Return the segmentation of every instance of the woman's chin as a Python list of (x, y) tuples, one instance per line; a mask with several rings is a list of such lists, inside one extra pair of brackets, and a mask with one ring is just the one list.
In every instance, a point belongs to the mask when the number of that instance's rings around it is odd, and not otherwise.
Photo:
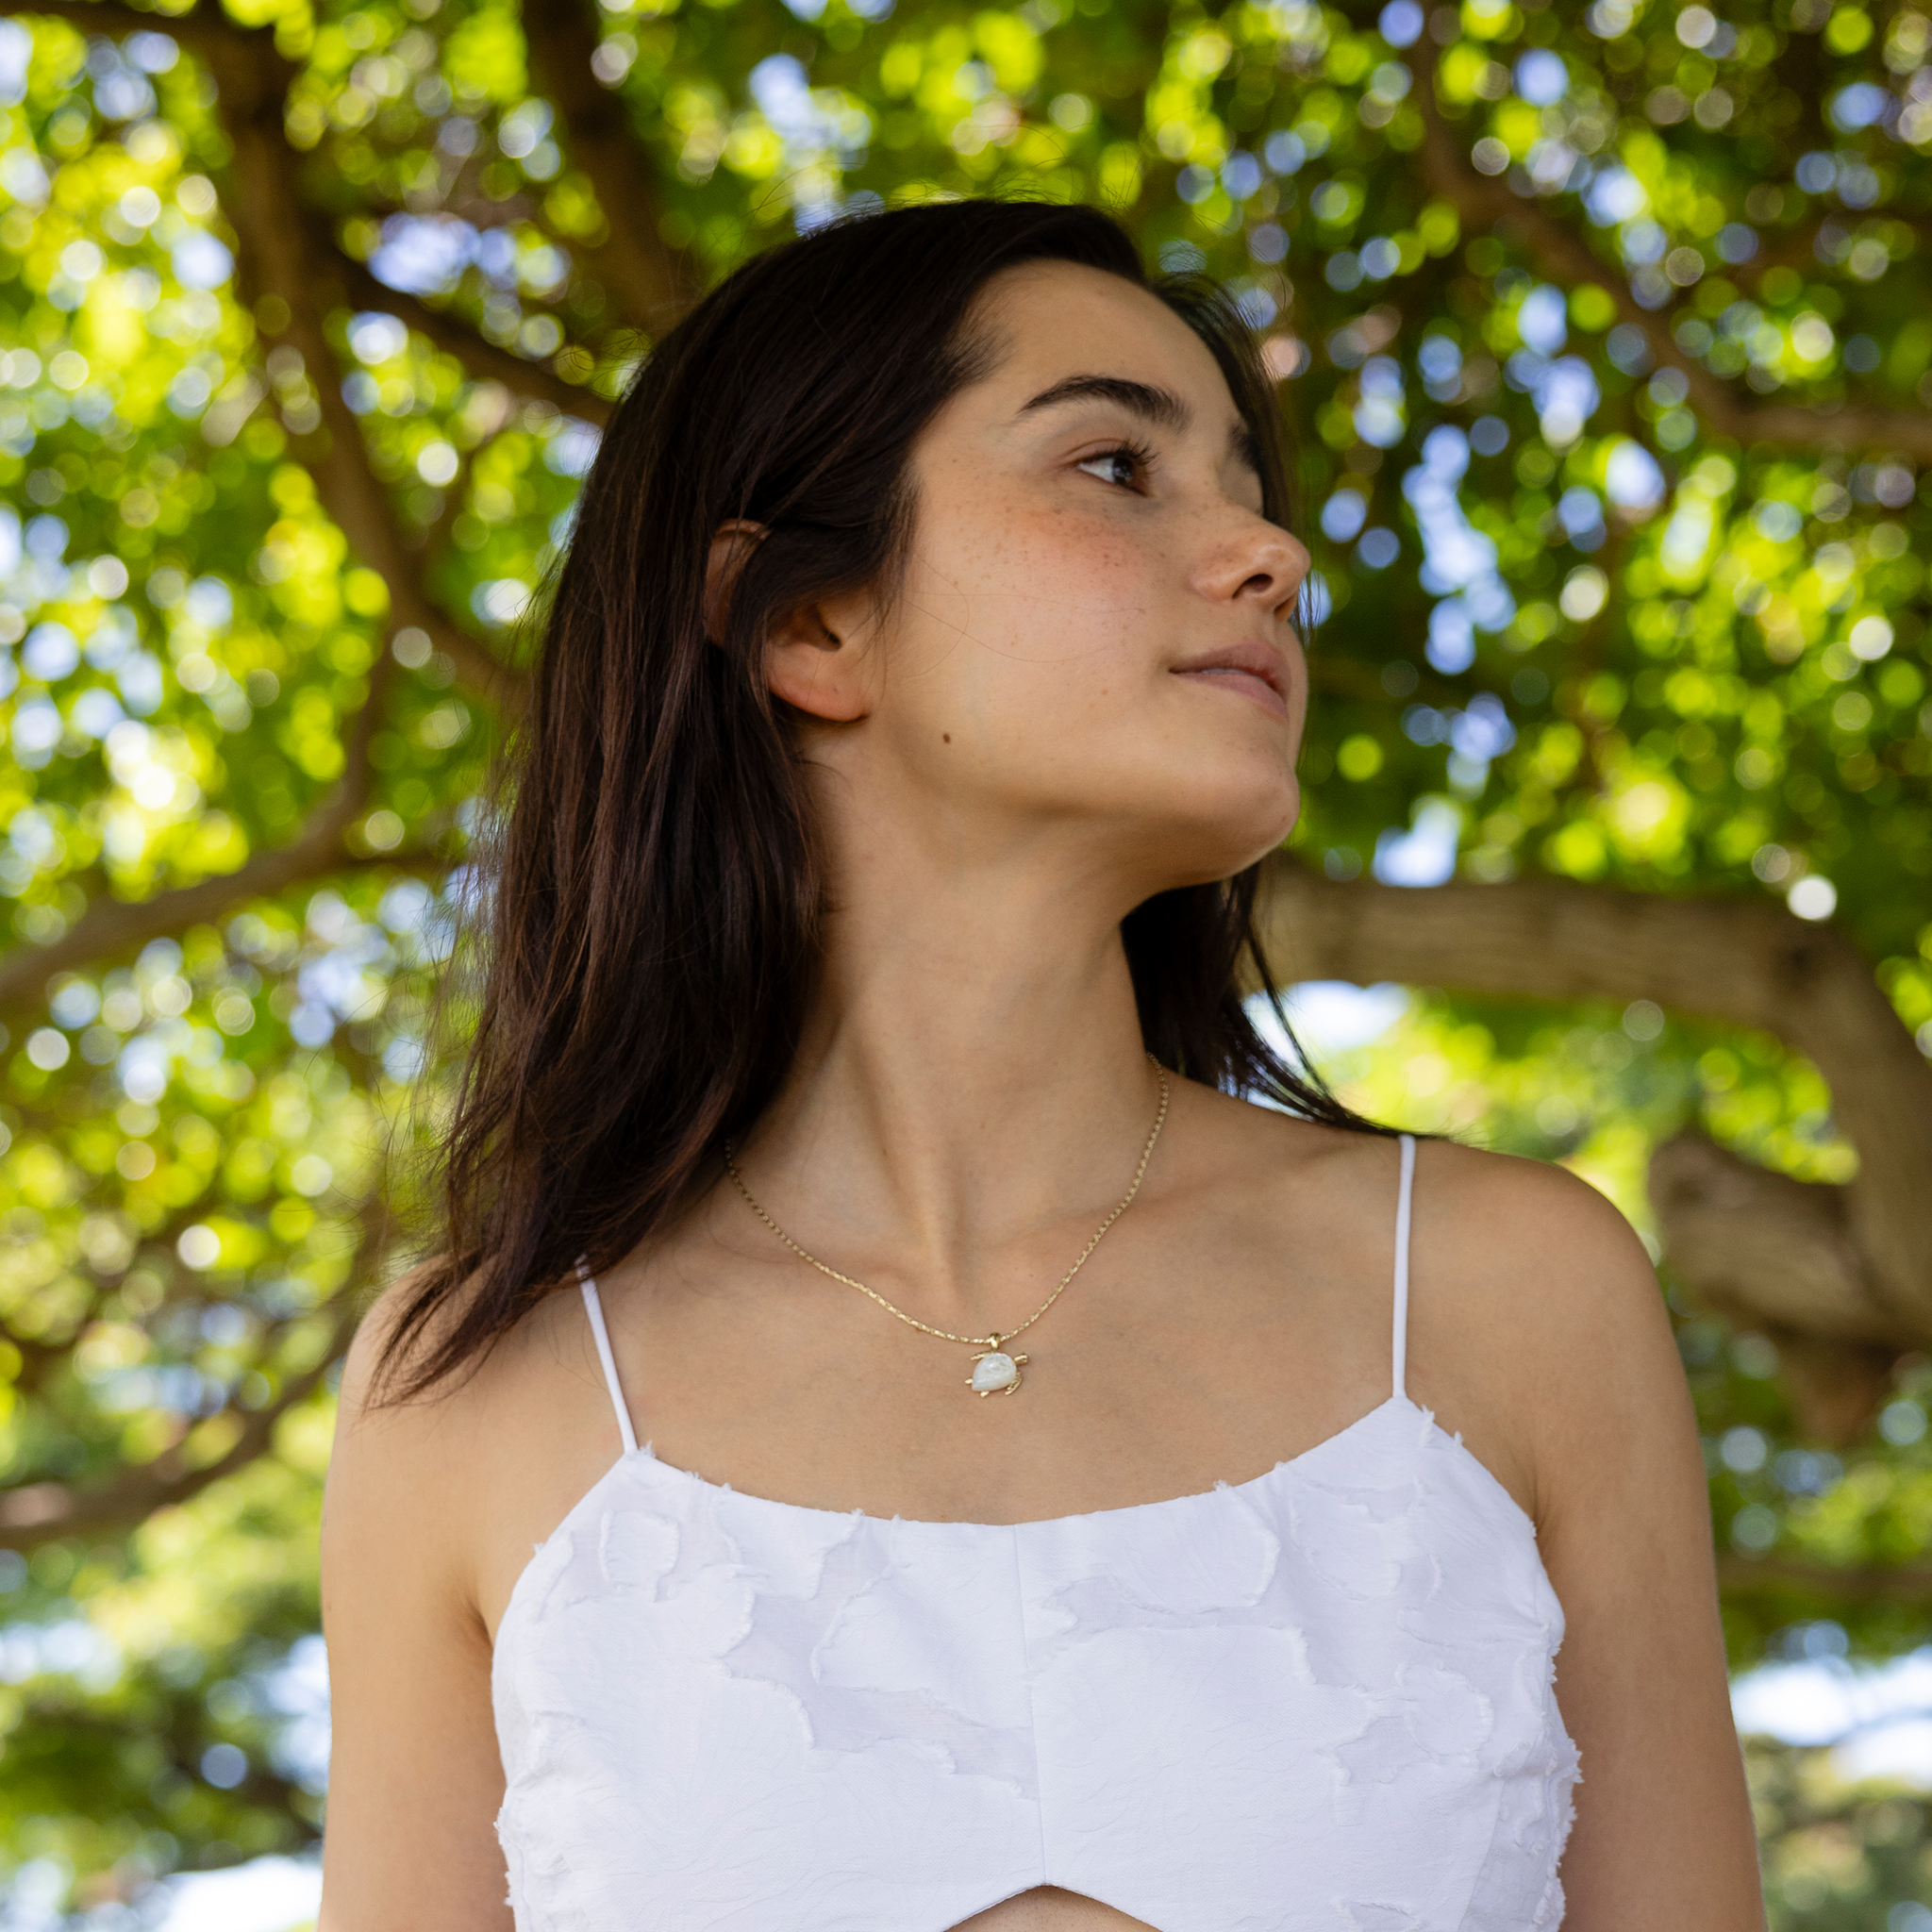
[(1164, 882), (1155, 890), (1167, 890), (1232, 877), (1281, 847), (1299, 817), (1300, 790), (1291, 775), (1285, 793), (1278, 785), (1266, 794), (1190, 801), (1190, 809), (1158, 831), (1148, 844), (1161, 855), (1158, 868)]
[(1224, 808), (1215, 819), (1224, 852), (1233, 855), (1233, 863), (1217, 875), (1224, 876), (1245, 868), (1284, 842), (1300, 817), (1301, 794), (1298, 780), (1292, 773), (1283, 774), (1276, 770), (1253, 789), (1229, 787)]

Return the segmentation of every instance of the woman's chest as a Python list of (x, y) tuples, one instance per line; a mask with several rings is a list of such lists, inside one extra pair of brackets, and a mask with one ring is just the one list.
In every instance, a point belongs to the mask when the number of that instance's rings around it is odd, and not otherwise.
[[(1389, 1398), (1387, 1349), (1286, 1334), (1281, 1318), (1198, 1324), (1165, 1319), (1072, 1322), (1004, 1341), (1017, 1379), (986, 1395), (971, 1387), (978, 1347), (941, 1342), (833, 1304), (834, 1313), (809, 1322), (656, 1319), (631, 1308), (613, 1343), (626, 1416), (665, 1463), (742, 1494), (807, 1509), (928, 1523), (1022, 1524), (1130, 1507), (1243, 1482), (1337, 1436)], [(546, 1373), (551, 1385), (506, 1422), (479, 1475), (493, 1502), (477, 1527), (479, 1600), (492, 1630), (529, 1556), (609, 1467), (619, 1451), (619, 1421), (588, 1334)]]
[[(611, 1355), (608, 1377), (577, 1295), (558, 1298), (545, 1348), (533, 1350), (485, 1473), (493, 1508), (476, 1529), (478, 1601), (492, 1631), (527, 1557), (615, 1458), (622, 1419), (668, 1463), (745, 1494), (814, 1509), (934, 1523), (1025, 1524), (1122, 1509), (1237, 1484), (1336, 1440), (1390, 1399), (1395, 1373), (1391, 1298), (1359, 1288), (1359, 1257), (1307, 1257), (1292, 1266), (1204, 1229), (1195, 1261), (1171, 1243), (1124, 1248), (1027, 1329), (1000, 1339), (1014, 1372), (1000, 1387), (974, 1389), (974, 1362), (990, 1346), (927, 1335), (843, 1287), (816, 1276), (719, 1276), (658, 1263), (642, 1278), (608, 1280), (600, 1296)], [(1520, 1505), (1529, 1496), (1528, 1469), (1500, 1422), (1511, 1407), (1432, 1367), (1424, 1389)]]

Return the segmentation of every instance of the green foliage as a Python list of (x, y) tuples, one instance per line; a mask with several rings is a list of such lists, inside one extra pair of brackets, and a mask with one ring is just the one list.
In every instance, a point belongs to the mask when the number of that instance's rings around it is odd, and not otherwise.
[(1928, 1845), (1928, 1818), (1924, 1794), (1876, 1781), (1863, 1787), (1847, 1783), (1824, 1750), (1797, 1750), (1755, 1742), (1745, 1757), (1760, 1839), (1765, 1845), (1766, 1912), (1771, 1932), (1895, 1932), (1900, 1922), (1890, 1909), (1898, 1901), (1919, 1901), (1932, 1894), (1932, 1845)]
[[(1796, 0), (1677, 10), (1654, 0), (1391, 8), (1050, 0), (1003, 8), (883, 0), (618, 0), (586, 10), (598, 102), (627, 117), (640, 161), (629, 188), (571, 99), (546, 93), (567, 0), (525, 17), (505, 0), (231, 0), (229, 17), (273, 42), (267, 67), (205, 0), (188, 24), (102, 10), (110, 38), (50, 17), (0, 25), (0, 889), (11, 949), (0, 957), (0, 1448), (19, 1558), (0, 1558), (0, 1857), (52, 1859), (82, 1904), (135, 1897), (158, 1874), (303, 1844), (320, 1822), (315, 1771), (290, 1727), (291, 1651), (317, 1624), (312, 1546), (334, 1358), (381, 1249), (388, 1140), (423, 1072), (426, 1006), (497, 716), (477, 665), (516, 661), (516, 623), (557, 554), (599, 418), (662, 319), (627, 292), (666, 275), (694, 291), (794, 228), (876, 200), (994, 192), (1095, 200), (1122, 213), (1154, 260), (1230, 279), (1278, 375), (1321, 589), (1302, 850), (1343, 880), (1411, 825), (1447, 826), (1468, 876), (1552, 873), (1657, 891), (1776, 894), (1847, 927), (1932, 1052), (1932, 751), (1919, 463), (1932, 448), (1932, 329), (1916, 246), (1932, 199), (1932, 26), (1924, 13)], [(1655, 1141), (1690, 1121), (1767, 1165), (1820, 1180), (1852, 1171), (1816, 1074), (1775, 1044), (1649, 1012), (1507, 1008), (1430, 997), (1349, 1076), (1365, 1106), (1578, 1167), (1648, 1228), (1641, 1169)], [(1878, 1437), (1831, 1457), (1797, 1442), (1768, 1344), (1704, 1320), (1673, 1293), (1709, 1452), (1720, 1546), (1856, 1569), (1914, 1559), (1932, 1518), (1926, 1372), (1909, 1366)], [(1757, 1761), (1779, 1925), (1865, 1928), (1924, 1879), (1917, 1801), (1824, 1794), (1786, 1754)], [(279, 60), (286, 174), (314, 226), (316, 278), (276, 279), (242, 93)], [(1734, 1659), (1777, 1656), (1790, 1627), (1837, 1616), (1860, 1655), (1917, 1642), (1917, 1613), (1793, 1593), (1729, 1604)], [(258, 891), (125, 938), (100, 914), (247, 868)]]

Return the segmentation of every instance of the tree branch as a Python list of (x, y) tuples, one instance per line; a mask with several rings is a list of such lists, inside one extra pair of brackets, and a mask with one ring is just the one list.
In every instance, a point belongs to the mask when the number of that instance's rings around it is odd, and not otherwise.
[(608, 240), (594, 249), (575, 242), (592, 260), (628, 321), (653, 337), (661, 335), (689, 304), (692, 294), (681, 258), (659, 237), (659, 197), (621, 95), (602, 88), (590, 64), (599, 42), (593, 0), (546, 0), (546, 4), (524, 8), (523, 24), (532, 74), (558, 114), (570, 156), (590, 180), (609, 231)]
[(1840, 1447), (1857, 1441), (1890, 1395), (1897, 1355), (1912, 1339), (1873, 1292), (1866, 1262), (1847, 1222), (1847, 1191), (1830, 1184), (1809, 1183), (1754, 1165), (1692, 1130), (1657, 1145), (1649, 1162), (1648, 1191), (1673, 1268), (1691, 1284), (1702, 1305), (1770, 1338), (1777, 1348), (1786, 1395), (1804, 1439)]
[(235, 1443), (219, 1458), (199, 1470), (183, 1468), (176, 1450), (166, 1451), (152, 1463), (139, 1465), (96, 1489), (75, 1491), (58, 1482), (36, 1483), (0, 1492), (0, 1546), (24, 1551), (64, 1537), (111, 1535), (136, 1527), (162, 1506), (183, 1504), (209, 1485), (247, 1465), (270, 1447), (275, 1423), (317, 1388), (331, 1364), (346, 1350), (356, 1324), (356, 1315), (344, 1305), (332, 1330), (323, 1359), (308, 1372), (291, 1381), (275, 1403), (251, 1415)]
[(177, 933), (193, 924), (213, 922), (231, 908), (276, 894), (305, 881), (377, 868), (435, 877), (446, 871), (451, 861), (437, 848), (421, 846), (376, 853), (352, 851), (341, 835), (312, 825), (292, 844), (260, 853), (236, 870), (136, 901), (98, 900), (53, 945), (18, 944), (0, 956), (0, 1013), (10, 1015), (40, 1006), (47, 980), (58, 973), (74, 971), (137, 950), (152, 939)]
[(141, 31), (161, 33), (200, 54), (240, 41), (258, 43), (266, 52), (264, 58), (282, 58), (275, 50), (273, 27), (244, 28), (213, 9), (192, 10), (179, 15), (142, 10), (109, 0), (0, 0), (0, 14), (42, 16), (62, 19), (89, 32), (116, 37)]
[(174, 1448), (94, 1489), (75, 1491), (58, 1482), (42, 1482), (0, 1492), (0, 1545), (24, 1551), (63, 1537), (110, 1535), (136, 1527), (160, 1507), (182, 1504), (212, 1484), (241, 1470), (269, 1448), (278, 1421), (308, 1399), (347, 1349), (358, 1321), (360, 1288), (377, 1272), (391, 1225), (385, 1187), (379, 1178), (361, 1207), (359, 1234), (344, 1282), (323, 1307), (336, 1317), (318, 1361), (287, 1382), (275, 1401), (250, 1416), (235, 1443), (217, 1459), (201, 1468), (188, 1468)]
[(1487, 885), (1459, 879), (1428, 890), (1329, 880), (1284, 855), (1272, 863), (1257, 926), (1283, 979), (1391, 980), (1542, 1000), (1648, 998), (1666, 1008), (1773, 1032), (1813, 1061), (1831, 1088), (1834, 1118), (1858, 1152), (1860, 1171), (1842, 1191), (1844, 1221), (1870, 1292), (1901, 1347), (1932, 1339), (1932, 1071), (1855, 947), (1836, 928), (1800, 921), (1780, 907), (1743, 899), (1670, 896), (1538, 877)]
[(475, 378), (498, 382), (516, 394), (549, 402), (562, 410), (602, 427), (608, 425), (613, 404), (592, 390), (569, 382), (545, 362), (529, 361), (486, 340), (454, 314), (433, 307), (415, 295), (391, 289), (332, 241), (327, 245), (348, 301), (359, 309), (386, 311), (458, 360)]
[(0, 958), (0, 1011), (36, 999), (47, 977), (216, 915), (238, 900), (269, 896), (305, 878), (338, 871), (356, 859), (345, 841), (348, 827), (366, 807), (373, 783), (371, 747), (395, 666), (386, 652), (372, 670), (368, 695), (345, 735), (343, 775), (309, 816), (298, 837), (288, 845), (259, 852), (237, 870), (133, 902), (96, 901), (53, 946), (19, 945)]
[(1713, 430), (1741, 443), (1761, 442), (1814, 448), (1826, 443), (1897, 451), (1922, 460), (1932, 458), (1932, 413), (1857, 404), (1833, 409), (1789, 404), (1746, 404), (1724, 379), (1680, 350), (1662, 316), (1638, 304), (1624, 277), (1610, 269), (1583, 240), (1535, 204), (1516, 194), (1502, 178), (1480, 175), (1468, 165), (1456, 134), (1443, 116), (1435, 88), (1438, 53), (1432, 35), (1423, 35), (1407, 57), (1416, 79), (1415, 94), (1424, 125), (1422, 164), (1432, 188), (1456, 207), (1467, 225), (1507, 223), (1523, 239), (1542, 271), (1560, 287), (1594, 284), (1610, 295), (1621, 321), (1641, 329), (1657, 363), (1679, 370), (1690, 386), (1690, 401)]
[(241, 244), (239, 266), (257, 292), (278, 295), (291, 317), (285, 328), (268, 333), (297, 350), (317, 395), (325, 431), (297, 454), (313, 475), (322, 502), (364, 561), (383, 577), (391, 594), (391, 615), (396, 625), (420, 627), (449, 657), (466, 686), (509, 713), (521, 709), (527, 681), (449, 618), (425, 592), (384, 488), (371, 467), (358, 422), (341, 396), (340, 375), (317, 291), (322, 279), (311, 243), (313, 223), (291, 188), (292, 159), (284, 132), (284, 96), (291, 69), (268, 41), (238, 31), (209, 34), (201, 51), (217, 83), (221, 115), (233, 145), (232, 194), (225, 206)]
[(1754, 1165), (1698, 1133), (1684, 1133), (1657, 1145), (1648, 1165), (1647, 1187), (1674, 1266), (1695, 1283), (1702, 1303), (1745, 1323), (1840, 1343), (1890, 1345), (1900, 1340), (1896, 1316), (1874, 1298), (1846, 1215), (1845, 1190), (1832, 1184), (1807, 1182)]
[(1749, 1557), (1721, 1553), (1718, 1558), (1719, 1588), (1729, 1594), (1770, 1592), (1817, 1597), (1856, 1604), (1885, 1602), (1918, 1604), (1932, 1602), (1932, 1569), (1838, 1567), (1781, 1557)]
[[(453, 622), (425, 593), (382, 484), (371, 468), (358, 423), (341, 395), (340, 377), (320, 312), (311, 301), (311, 278), (299, 243), (280, 223), (293, 210), (275, 206), (286, 197), (258, 180), (242, 184), (234, 213), (236, 226), (261, 288), (283, 297), (291, 318), (280, 338), (301, 353), (322, 409), (325, 435), (298, 454), (316, 479), (318, 496), (361, 558), (383, 577), (390, 591), (391, 623), (420, 628), (449, 657), (466, 686), (511, 713), (522, 708), (524, 678)], [(256, 154), (253, 167), (238, 166), (237, 175), (266, 174), (267, 157)], [(243, 133), (236, 129), (237, 163), (243, 162)]]

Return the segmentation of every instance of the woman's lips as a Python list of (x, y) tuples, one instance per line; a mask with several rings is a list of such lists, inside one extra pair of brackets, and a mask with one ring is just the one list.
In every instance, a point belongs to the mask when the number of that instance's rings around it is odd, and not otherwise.
[(1275, 718), (1285, 721), (1291, 716), (1285, 699), (1269, 681), (1255, 673), (1234, 666), (1211, 666), (1177, 671), (1172, 675), (1190, 679), (1209, 680), (1258, 706)]

